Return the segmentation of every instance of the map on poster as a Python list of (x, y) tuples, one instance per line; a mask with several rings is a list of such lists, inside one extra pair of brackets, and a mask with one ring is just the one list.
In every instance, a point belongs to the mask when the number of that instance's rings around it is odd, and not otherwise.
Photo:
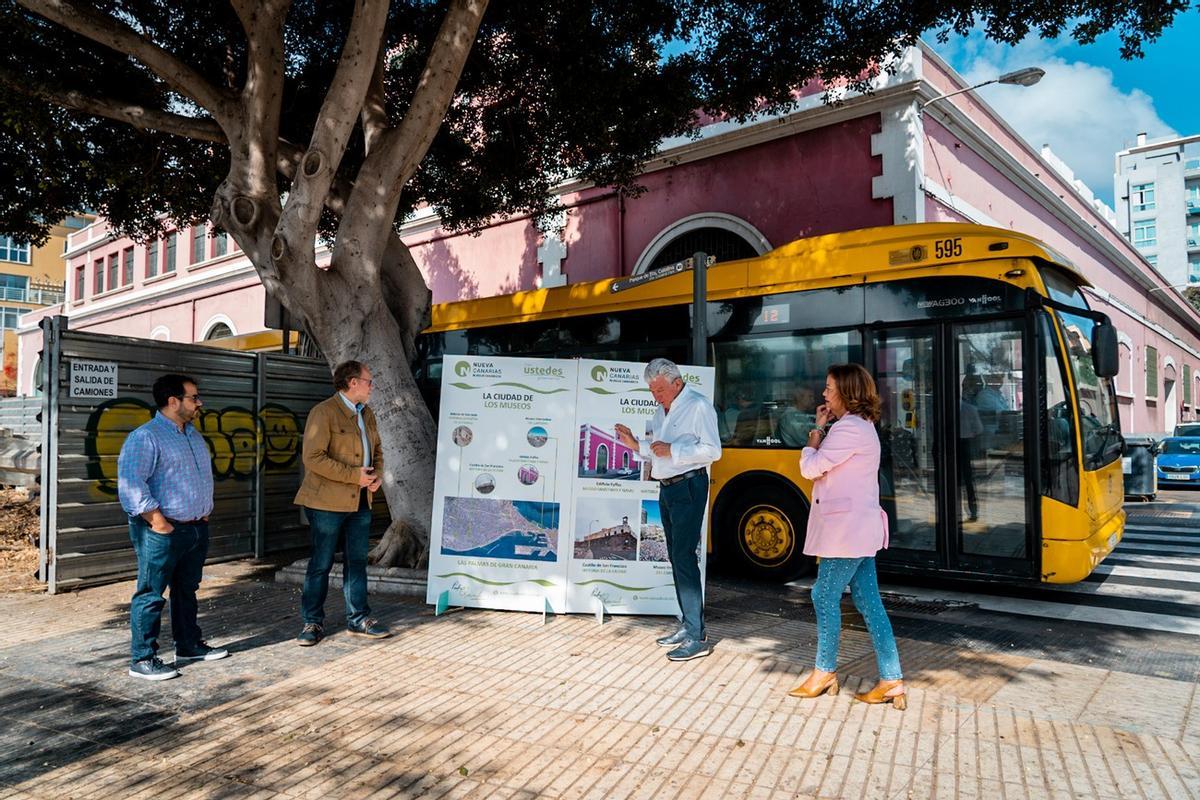
[[(643, 380), (644, 363), (481, 357), (448, 357), (444, 365), (427, 601), (433, 604), (444, 590), (453, 605), (538, 611), (593, 612), (601, 602), (608, 613), (674, 614), (678, 611), (658, 503), (658, 484), (650, 479), (650, 463), (615, 437), (615, 424), (624, 423), (639, 435), (645, 432), (657, 406)], [(712, 398), (713, 369), (680, 366), (687, 384)]]

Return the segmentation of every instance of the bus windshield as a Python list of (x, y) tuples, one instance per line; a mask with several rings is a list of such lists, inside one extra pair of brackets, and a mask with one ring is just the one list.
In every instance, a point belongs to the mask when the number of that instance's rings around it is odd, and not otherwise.
[[(1098, 377), (1095, 373), (1091, 352), (1095, 323), (1089, 317), (1069, 312), (1056, 311), (1067, 348), (1068, 360), (1076, 386), (1079, 420), (1085, 469), (1094, 470), (1111, 463), (1120, 456), (1122, 447), (1118, 414), (1111, 380)], [(1087, 305), (1078, 287), (1057, 271), (1046, 269), (1043, 274), (1051, 299), (1086, 310)]]

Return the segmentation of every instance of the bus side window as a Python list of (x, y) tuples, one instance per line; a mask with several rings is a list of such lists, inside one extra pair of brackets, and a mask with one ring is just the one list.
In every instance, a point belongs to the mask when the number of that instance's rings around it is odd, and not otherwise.
[(827, 368), (833, 363), (861, 362), (861, 335), (857, 330), (806, 335), (796, 335), (789, 332), (766, 336), (751, 336), (715, 342), (713, 348), (716, 371), (716, 403), (723, 445), (733, 447), (802, 448), (806, 444), (809, 431), (815, 426), (815, 411), (821, 403)]

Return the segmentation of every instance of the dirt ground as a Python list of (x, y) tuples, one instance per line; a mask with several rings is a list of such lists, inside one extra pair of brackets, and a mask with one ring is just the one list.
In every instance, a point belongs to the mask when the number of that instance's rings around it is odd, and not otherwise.
[(0, 492), (0, 593), (27, 592), (38, 592), (44, 589), (35, 576), (38, 565), (39, 505), (37, 498), (30, 498), (29, 492), (24, 489), (2, 488)]

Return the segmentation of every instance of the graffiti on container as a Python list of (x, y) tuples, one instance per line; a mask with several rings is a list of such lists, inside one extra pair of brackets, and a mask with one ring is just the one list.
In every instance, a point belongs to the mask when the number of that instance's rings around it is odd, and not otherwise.
[[(298, 417), (294, 412), (279, 404), (265, 404), (257, 415), (244, 408), (233, 406), (217, 409), (202, 408), (194, 423), (209, 447), (215, 480), (247, 480), (260, 468), (270, 471), (287, 471), (300, 457), (302, 431)], [(150, 404), (137, 399), (126, 398), (106, 402), (96, 407), (86, 422), (85, 447), (88, 476), (95, 481), (100, 493), (111, 498), (117, 494), (117, 463), (120, 449), (129, 433), (152, 418), (157, 410)]]

